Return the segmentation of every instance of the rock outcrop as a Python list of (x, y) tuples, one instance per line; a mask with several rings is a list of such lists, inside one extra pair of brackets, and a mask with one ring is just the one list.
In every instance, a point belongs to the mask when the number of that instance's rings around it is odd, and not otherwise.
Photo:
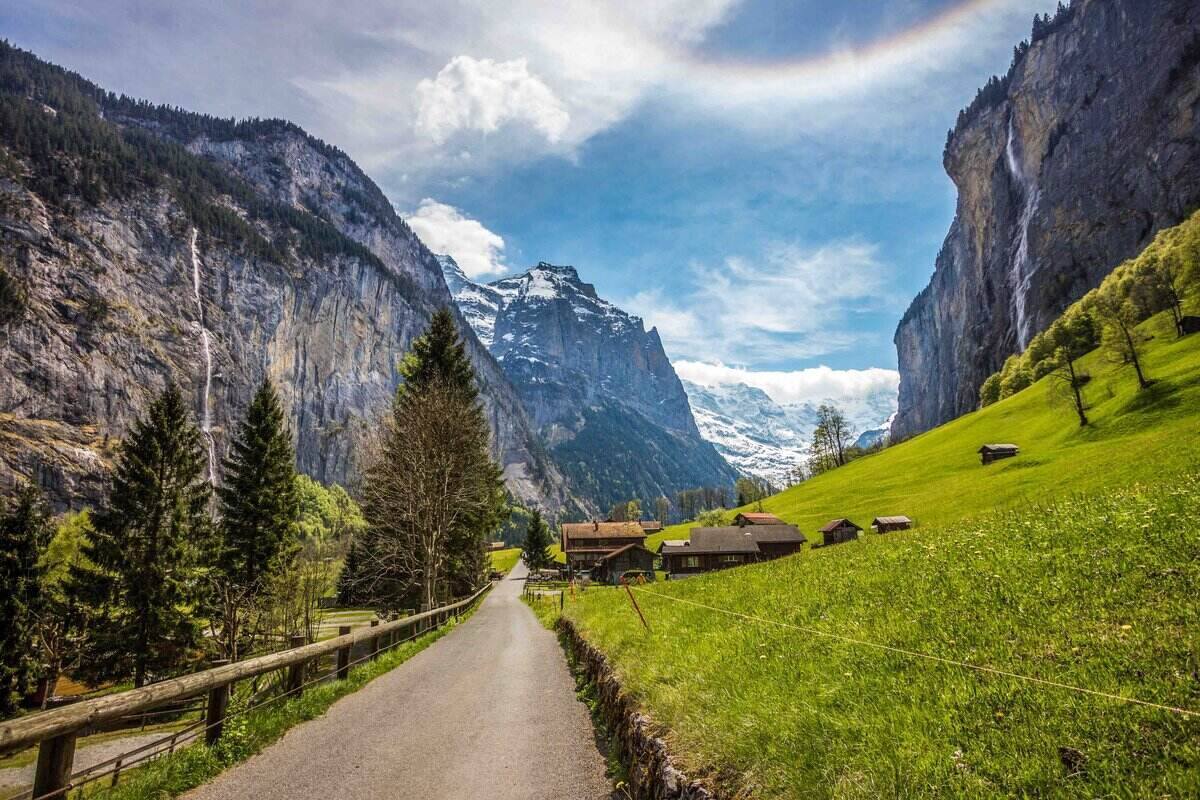
[[(455, 307), (438, 264), (366, 175), (344, 154), (282, 121), (236, 123), (121, 99), (5, 44), (0, 52), (0, 108), (11, 125), (0, 125), (0, 266), (23, 286), (26, 310), (0, 334), (0, 483), (32, 478), (49, 490), (58, 508), (93, 503), (100, 497), (114, 444), (168, 379), (179, 384), (194, 402), (199, 422), (208, 408), (216, 457), (223, 455), (229, 433), (259, 382), (271, 377), (290, 413), (299, 469), (325, 482), (347, 482), (355, 476), (357, 446), (379, 414), (385, 411), (399, 381), (398, 362), (438, 307)], [(514, 495), (556, 513), (569, 503), (562, 480), (526, 418), (520, 400), (497, 364), (464, 321), (460, 327), (477, 372), (498, 458)]]
[(731, 486), (737, 474), (700, 434), (683, 388), (655, 330), (646, 331), (641, 320), (598, 296), (593, 286), (582, 281), (574, 267), (541, 263), (521, 274), (481, 285), (469, 281), (450, 257), (441, 257), (443, 269), (461, 309), (519, 393), (527, 413), (576, 495), (596, 510), (605, 511), (614, 503), (638, 497), (647, 503), (662, 495), (672, 498), (679, 490), (701, 486)]
[(956, 215), (928, 286), (915, 298), (895, 334), (901, 380), (893, 437), (907, 437), (945, 422), (976, 407), (980, 383), (1123, 260), (1139, 252), (1160, 229), (1177, 223), (1200, 202), (1200, 5), (1191, 0), (1076, 0), (1053, 20), (1037, 23), (1031, 45), (1020, 48), (1008, 75), (990, 85), (961, 117), (948, 141), (943, 162), (959, 193)]

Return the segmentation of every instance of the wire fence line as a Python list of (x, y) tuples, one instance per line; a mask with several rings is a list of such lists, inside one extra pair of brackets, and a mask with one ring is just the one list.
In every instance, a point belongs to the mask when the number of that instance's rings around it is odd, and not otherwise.
[[(223, 714), (219, 720), (206, 724), (204, 716), (192, 724), (152, 742), (147, 743), (71, 774), (65, 785), (35, 796), (33, 788), (11, 796), (9, 800), (47, 800), (67, 797), (68, 793), (109, 776), (113, 778), (109, 788), (117, 786), (122, 772), (160, 756), (173, 753), (176, 749), (241, 716), (261, 710), (301, 692), (306, 688), (317, 684), (331, 682), (354, 667), (375, 659), (381, 654), (440, 629), (453, 618), (457, 619), (459, 608), (469, 609), (489, 589), (490, 584), (464, 601), (425, 613), (432, 616), (420, 615), (410, 623), (409, 634), (397, 639), (388, 634), (390, 640), (385, 644), (378, 644), (385, 632), (366, 638), (375, 646), (359, 657), (342, 664), (335, 659), (332, 669), (289, 688), (267, 699), (258, 701), (265, 693), (266, 689), (250, 697), (246, 706)], [(319, 662), (327, 652), (303, 663)], [(286, 664), (270, 672), (279, 672), (292, 668)], [(417, 628), (418, 623), (431, 622), (429, 628)], [(272, 685), (276, 688), (285, 685), (282, 680)], [(179, 713), (186, 713), (196, 708), (188, 708)], [(368, 633), (376, 628), (365, 628)]]
[(632, 590), (641, 593), (741, 619), (746, 621), (790, 629), (855, 645), (904, 656), (1029, 683), (1172, 713), (1186, 718), (1200, 719), (1200, 711), (1159, 703), (1125, 695), (1082, 687), (1064, 682), (1027, 675), (986, 665), (972, 663), (904, 648), (873, 642), (802, 625), (747, 614), (657, 592), (635, 585)]

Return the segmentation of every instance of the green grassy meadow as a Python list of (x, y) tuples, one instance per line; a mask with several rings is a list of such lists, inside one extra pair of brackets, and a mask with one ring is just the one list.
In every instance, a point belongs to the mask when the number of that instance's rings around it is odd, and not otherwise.
[(516, 564), (520, 558), (521, 552), (520, 548), (513, 547), (497, 551), (493, 551), (489, 553), (491, 564), (491, 569), (497, 571), (504, 573), (508, 573)]
[[(1145, 359), (1155, 387), (1138, 394), (1134, 378), (1092, 354), (1083, 361), (1093, 378), (1086, 390), (1093, 425), (1080, 430), (1069, 407), (1051, 403), (1045, 382), (946, 426), (807, 482), (765, 502), (765, 507), (812, 534), (817, 524), (845, 515), (864, 525), (876, 514), (909, 514), (920, 526), (766, 563), (635, 590), (652, 628), (644, 632), (624, 593), (597, 588), (569, 601), (565, 612), (587, 638), (609, 655), (625, 686), (659, 724), (686, 771), (719, 780), (725, 789), (763, 798), (989, 797), (1200, 797), (1200, 335), (1176, 340), (1161, 318), (1145, 323), (1154, 336)], [(882, 649), (893, 648), (1197, 712), (1191, 716)], [(975, 450), (988, 441), (1015, 441), (1022, 455), (981, 468)], [(654, 539), (687, 535), (677, 526)]]
[[(958, 520), (993, 508), (1016, 507), (1036, 499), (1056, 496), (1065, 490), (1086, 491), (1147, 479), (1188, 465), (1200, 441), (1200, 337), (1175, 338), (1168, 318), (1159, 315), (1142, 326), (1156, 338), (1147, 345), (1147, 372), (1157, 383), (1140, 394), (1131, 370), (1117, 368), (1096, 351), (1079, 360), (1080, 367), (1093, 376), (1084, 391), (1091, 425), (1080, 429), (1069, 406), (1054, 400), (1051, 383), (1043, 380), (1016, 395), (905, 442), (826, 473), (763, 501), (763, 508), (796, 525), (814, 543), (821, 541), (816, 529), (830, 519), (846, 516), (865, 528), (875, 515), (908, 515), (921, 527)], [(982, 467), (976, 450), (987, 442), (1013, 442), (1021, 447), (1020, 456)], [(654, 550), (662, 539), (685, 539), (694, 523), (684, 523), (647, 538), (647, 546)]]

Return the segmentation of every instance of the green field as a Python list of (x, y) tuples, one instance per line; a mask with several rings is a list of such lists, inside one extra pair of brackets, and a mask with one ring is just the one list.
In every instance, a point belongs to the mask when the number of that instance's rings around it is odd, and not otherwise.
[(497, 571), (507, 574), (516, 564), (520, 557), (522, 549), (514, 547), (496, 551), (489, 552), (491, 563), (491, 569)]
[[(625, 685), (663, 728), (685, 769), (756, 797), (1192, 797), (1200, 795), (1200, 365), (1200, 335), (1177, 341), (1161, 319), (1145, 324), (1156, 336), (1145, 359), (1155, 387), (1138, 394), (1133, 377), (1092, 355), (1083, 360), (1093, 378), (1086, 391), (1093, 425), (1080, 430), (1069, 408), (1050, 402), (1045, 382), (951, 424), (812, 480), (767, 501), (764, 507), (801, 526), (813, 540), (815, 527), (831, 517), (848, 516), (864, 525), (876, 514), (909, 514), (920, 527), (757, 565), (637, 590), (652, 629), (643, 631), (623, 592), (591, 590), (566, 607), (583, 634), (610, 656)], [(988, 441), (1015, 441), (1022, 455), (981, 468), (975, 450)], [(1194, 710), (1192, 716), (1083, 693), (1078, 688)], [(1068, 690), (922, 657), (988, 667), (1076, 687)], [(678, 527), (657, 538), (686, 536)]]
[[(1069, 490), (1080, 491), (1120, 485), (1186, 466), (1200, 439), (1200, 336), (1176, 339), (1167, 318), (1159, 316), (1143, 324), (1156, 338), (1148, 345), (1147, 372), (1157, 383), (1149, 390), (1139, 393), (1131, 371), (1117, 369), (1097, 352), (1080, 359), (1080, 366), (1094, 377), (1084, 391), (1092, 424), (1081, 430), (1070, 408), (1053, 399), (1050, 384), (1044, 380), (1009, 398), (904, 443), (860, 459), (764, 500), (763, 508), (800, 527), (813, 544), (821, 541), (816, 529), (830, 519), (846, 516), (865, 528), (876, 515), (907, 515), (921, 527), (962, 519), (982, 511), (1020, 505)], [(987, 442), (1013, 442), (1022, 448), (1019, 457), (982, 467), (976, 450)], [(684, 523), (647, 538), (647, 546), (654, 550), (662, 539), (686, 539), (693, 523)]]

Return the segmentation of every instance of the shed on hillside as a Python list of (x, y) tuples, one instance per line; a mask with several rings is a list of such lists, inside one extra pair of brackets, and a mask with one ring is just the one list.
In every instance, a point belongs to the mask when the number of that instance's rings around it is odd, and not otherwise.
[(639, 524), (645, 533), (653, 533), (661, 531), (663, 528), (663, 523), (658, 520), (644, 520), (639, 522)]
[(784, 521), (773, 514), (762, 512), (746, 512), (737, 514), (732, 524), (742, 527), (749, 525), (785, 525)]
[(912, 525), (912, 520), (905, 516), (881, 516), (874, 519), (871, 526), (877, 533), (883, 533), (893, 531), (909, 529)]
[(846, 518), (837, 518), (818, 529), (824, 536), (822, 545), (827, 546), (857, 539), (861, 527)]
[(1013, 457), (1019, 454), (1019, 448), (1017, 445), (1008, 443), (1001, 443), (997, 444), (984, 444), (979, 450), (982, 465), (986, 465), (991, 463), (996, 460)]

